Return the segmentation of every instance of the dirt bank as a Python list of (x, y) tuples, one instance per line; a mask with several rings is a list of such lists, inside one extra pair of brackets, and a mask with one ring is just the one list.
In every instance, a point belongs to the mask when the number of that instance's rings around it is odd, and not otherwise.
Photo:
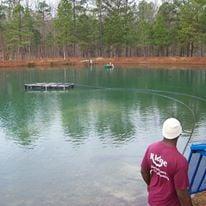
[[(129, 58), (125, 57), (111, 58), (104, 58), (100, 57), (98, 58), (91, 58), (93, 62), (93, 64), (98, 65), (103, 65), (107, 63), (111, 62), (116, 66), (123, 66), (125, 67), (130, 66), (141, 65), (159, 67), (159, 66), (166, 67), (172, 67), (176, 68), (181, 67), (201, 67), (206, 69), (206, 57), (131, 57)], [(11, 67), (47, 67), (65, 65), (82, 67), (83, 66), (88, 65), (88, 59), (80, 58), (76, 58), (72, 57), (74, 58), (68, 58), (64, 60), (63, 58), (48, 58), (42, 59), (15, 61), (0, 61), (0, 68)]]
[(196, 206), (206, 206), (206, 191), (204, 192), (203, 192), (194, 196), (193, 201), (193, 205)]

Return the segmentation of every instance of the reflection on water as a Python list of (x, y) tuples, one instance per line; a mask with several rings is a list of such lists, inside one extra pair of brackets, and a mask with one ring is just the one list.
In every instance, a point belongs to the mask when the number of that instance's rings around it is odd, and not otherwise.
[[(1, 177), (0, 188), (1, 205), (9, 206), (18, 205), (52, 205), (69, 205), (125, 205), (146, 205), (146, 189), (139, 173), (139, 165), (146, 146), (152, 142), (161, 138), (161, 125), (165, 118), (172, 116), (176, 117), (182, 121), (184, 130), (183, 136), (178, 146), (182, 151), (194, 125), (192, 112), (188, 108), (192, 109), (195, 115), (196, 126), (193, 136), (193, 142), (205, 138), (205, 100), (185, 95), (188, 94), (205, 98), (205, 84), (206, 72), (202, 70), (197, 71), (187, 70), (116, 69), (111, 72), (100, 69), (90, 69), (77, 70), (73, 69), (55, 70), (39, 70), (30, 69), (20, 70), (0, 71), (0, 173)], [(24, 92), (23, 83), (42, 82), (61, 82), (63, 81), (72, 81), (86, 86), (78, 86), (73, 90), (66, 92)], [(152, 92), (148, 89), (170, 91), (170, 93)]]

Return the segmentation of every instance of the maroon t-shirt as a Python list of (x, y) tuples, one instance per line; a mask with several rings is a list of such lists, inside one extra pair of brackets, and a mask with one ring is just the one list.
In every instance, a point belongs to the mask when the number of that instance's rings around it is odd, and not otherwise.
[(183, 155), (179, 153), (175, 146), (168, 145), (162, 141), (153, 144), (148, 147), (141, 165), (142, 168), (150, 172), (151, 180), (148, 189), (149, 196), (148, 197), (148, 202), (150, 206), (181, 206), (176, 193), (176, 189), (183, 190), (189, 188), (188, 171), (188, 165), (187, 161)]

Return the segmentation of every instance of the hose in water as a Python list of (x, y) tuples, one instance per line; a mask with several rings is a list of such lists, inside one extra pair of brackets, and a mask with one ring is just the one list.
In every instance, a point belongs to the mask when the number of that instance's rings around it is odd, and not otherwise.
[(177, 95), (190, 97), (202, 101), (206, 102), (206, 99), (200, 97), (187, 94), (183, 93), (173, 92), (160, 90), (146, 89), (127, 88), (115, 88), (105, 87), (93, 86), (81, 84), (76, 83), (75, 85), (82, 87), (97, 89), (101, 89), (113, 91), (126, 91), (142, 93), (147, 94), (151, 94), (162, 97), (168, 99), (169, 99), (178, 103), (182, 105), (187, 108), (192, 115), (193, 120), (193, 124), (192, 129), (190, 133), (189, 137), (183, 150), (183, 154), (185, 153), (186, 149), (192, 138), (194, 131), (196, 123), (196, 118), (194, 112), (188, 105), (181, 101), (173, 97), (168, 96), (168, 95), (161, 94), (159, 93), (172, 94)]

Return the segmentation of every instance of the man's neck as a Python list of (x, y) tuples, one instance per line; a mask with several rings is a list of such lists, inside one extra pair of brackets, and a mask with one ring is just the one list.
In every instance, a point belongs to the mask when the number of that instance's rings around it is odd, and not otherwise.
[(164, 137), (162, 141), (166, 144), (176, 147), (177, 146), (177, 142), (178, 138), (170, 140), (165, 138)]

